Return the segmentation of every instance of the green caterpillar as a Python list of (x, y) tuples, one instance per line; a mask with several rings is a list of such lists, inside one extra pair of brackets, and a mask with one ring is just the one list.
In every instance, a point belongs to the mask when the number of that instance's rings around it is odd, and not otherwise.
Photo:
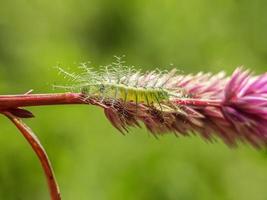
[(85, 71), (81, 75), (71, 74), (60, 68), (59, 69), (62, 73), (74, 80), (76, 84), (73, 86), (64, 88), (79, 88), (81, 92), (85, 97), (85, 100), (92, 97), (97, 98), (101, 101), (109, 101), (114, 102), (118, 101), (127, 102), (133, 102), (137, 104), (141, 103), (149, 106), (153, 106), (162, 109), (162, 103), (168, 103), (172, 98), (185, 96), (185, 92), (181, 88), (175, 87), (172, 83), (176, 75), (176, 69), (174, 69), (169, 72), (162, 72), (158, 70), (150, 72), (142, 73), (131, 67), (124, 66), (122, 61), (118, 58), (117, 62), (103, 68), (98, 72), (96, 72), (84, 65), (80, 66)]
[(160, 104), (160, 102), (164, 101), (169, 100), (171, 94), (166, 90), (157, 88), (152, 88), (132, 87), (126, 86), (128, 85), (109, 83), (100, 83), (98, 84), (90, 85), (82, 87), (82, 93), (86, 95), (101, 97), (107, 98), (110, 99), (119, 99), (124, 101), (125, 102), (145, 103), (148, 105), (153, 105), (151, 104), (156, 103)]

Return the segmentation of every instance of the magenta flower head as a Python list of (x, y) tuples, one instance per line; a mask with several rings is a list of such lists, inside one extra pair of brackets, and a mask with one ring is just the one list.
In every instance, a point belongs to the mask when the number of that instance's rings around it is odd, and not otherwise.
[(267, 140), (267, 73), (260, 76), (252, 76), (249, 71), (244, 71), (240, 68), (233, 73), (232, 77), (227, 84), (225, 88), (223, 102), (222, 111), (226, 119), (227, 120), (232, 123), (233, 128), (240, 139), (245, 140), (256, 146), (261, 146), (262, 144), (266, 144)]
[(74, 80), (75, 84), (71, 88), (76, 89), (78, 88), (84, 102), (102, 107), (107, 118), (120, 132), (124, 133), (129, 131), (129, 127), (141, 127), (140, 121), (156, 137), (168, 133), (173, 133), (177, 136), (188, 136), (192, 134), (199, 134), (206, 140), (213, 141), (220, 137), (224, 142), (230, 146), (236, 146), (239, 141), (251, 144), (256, 147), (261, 147), (267, 145), (267, 73), (260, 76), (254, 76), (250, 71), (237, 68), (231, 77), (226, 77), (223, 72), (217, 74), (205, 73), (200, 73), (193, 75), (179, 75), (175, 69), (168, 71), (163, 71), (157, 70), (149, 72), (142, 72), (131, 67), (125, 66), (121, 59), (111, 65), (104, 67), (98, 72), (95, 71), (85, 66), (81, 66), (85, 72), (80, 75), (70, 74), (61, 69), (63, 73)]

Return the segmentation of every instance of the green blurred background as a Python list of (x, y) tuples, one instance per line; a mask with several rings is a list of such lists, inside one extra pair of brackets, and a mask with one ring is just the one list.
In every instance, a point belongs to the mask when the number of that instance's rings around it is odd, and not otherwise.
[[(126, 55), (127, 63), (149, 69), (156, 67), (168, 69), (172, 63), (185, 73), (195, 73), (199, 71), (208, 71), (217, 72), (224, 69), (229, 74), (240, 64), (259, 73), (265, 72), (267, 68), (267, 0), (171, 0), (167, 1), (147, 0), (126, 1), (54, 0), (16, 0), (8, 1), (0, 0), (0, 94), (24, 93), (33, 88), (35, 93), (58, 92), (52, 90), (52, 85), (63, 80), (53, 67), (59, 63), (74, 70), (78, 62), (91, 61), (95, 66), (112, 63), (113, 55)], [(50, 155), (61, 188), (63, 200), (179, 200), (267, 200), (267, 155), (265, 151), (257, 151), (248, 146), (242, 145), (237, 149), (230, 149), (221, 142), (210, 144), (197, 137), (177, 138), (171, 134), (157, 140), (150, 136), (146, 130), (134, 129), (126, 137), (119, 134), (105, 118), (103, 112), (98, 108), (87, 106), (53, 106), (29, 108), (36, 115), (35, 119), (25, 120), (37, 134)], [(26, 142), (5, 118), (1, 116), (0, 157), (0, 200), (44, 200), (49, 198), (43, 173), (37, 159)]]

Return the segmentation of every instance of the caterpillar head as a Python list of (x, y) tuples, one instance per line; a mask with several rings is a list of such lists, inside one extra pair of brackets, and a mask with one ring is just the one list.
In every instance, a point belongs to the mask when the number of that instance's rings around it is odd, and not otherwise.
[(111, 84), (99, 83), (95, 83), (93, 84), (87, 85), (81, 88), (81, 93), (88, 97), (89, 97), (106, 98), (111, 96), (111, 94), (114, 94), (114, 86), (110, 85)]

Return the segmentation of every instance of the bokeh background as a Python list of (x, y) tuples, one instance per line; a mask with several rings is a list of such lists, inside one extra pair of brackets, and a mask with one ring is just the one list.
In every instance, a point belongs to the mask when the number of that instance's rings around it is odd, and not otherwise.
[[(53, 67), (59, 63), (74, 70), (80, 62), (90, 61), (96, 66), (112, 63), (114, 55), (126, 55), (126, 63), (148, 69), (156, 67), (168, 69), (174, 65), (184, 73), (195, 73), (199, 71), (209, 71), (216, 72), (224, 70), (229, 74), (238, 66), (243, 65), (259, 74), (267, 70), (267, 4), (265, 0), (170, 0), (166, 1), (146, 0), (118, 0), (114, 1), (70, 0), (16, 0), (8, 1), (0, 0), (0, 94), (13, 94), (24, 93), (31, 89), (36, 93), (57, 92), (52, 90), (52, 84), (64, 81)], [(198, 137), (178, 138), (170, 134), (157, 140), (148, 134), (147, 130), (134, 129), (127, 136), (123, 136), (111, 126), (100, 109), (88, 106), (53, 106), (29, 108), (37, 117), (26, 121), (38, 135), (51, 158), (62, 193), (63, 200), (183, 200), (267, 200), (267, 155), (265, 150), (259, 151), (243, 144), (236, 149), (230, 149), (220, 141), (213, 144), (207, 143)], [(1, 116), (0, 153), (0, 200), (45, 200), (49, 198), (43, 173), (37, 159), (26, 142), (5, 118)]]

